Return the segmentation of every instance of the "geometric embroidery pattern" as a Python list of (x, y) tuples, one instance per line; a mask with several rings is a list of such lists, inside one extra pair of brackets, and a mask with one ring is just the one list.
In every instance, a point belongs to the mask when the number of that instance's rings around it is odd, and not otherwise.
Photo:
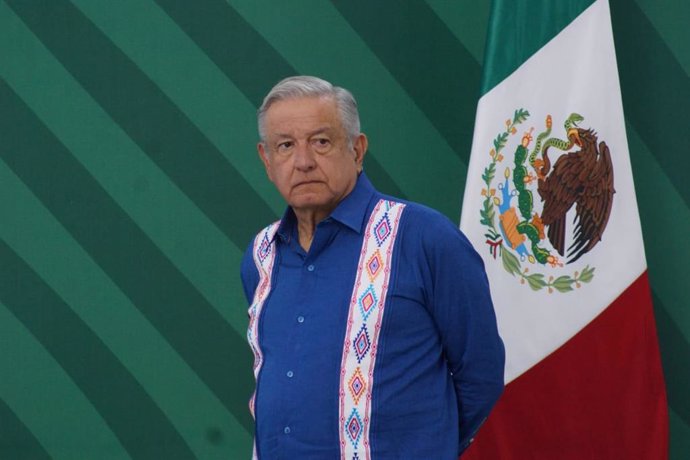
[[(268, 226), (258, 233), (254, 240), (253, 247), (253, 257), (255, 265), (259, 274), (259, 281), (253, 297), (252, 302), (248, 310), (249, 319), (247, 333), (247, 338), (251, 349), (254, 355), (254, 363), (253, 368), (255, 381), (263, 363), (263, 355), (259, 346), (259, 318), (265, 301), (271, 289), (271, 278), (275, 257), (275, 247), (274, 238), (280, 223), (280, 220)], [(255, 417), (255, 397), (256, 393), (254, 392), (249, 401), (249, 407), (252, 417)], [(257, 459), (256, 446), (254, 443), (252, 458)]]
[[(253, 249), (253, 257), (259, 276), (259, 281), (255, 290), (252, 302), (248, 310), (249, 320), (247, 332), (247, 338), (251, 349), (254, 355), (254, 363), (253, 368), (255, 379), (257, 377), (263, 362), (263, 355), (259, 346), (259, 318), (265, 301), (271, 289), (271, 276), (275, 259), (274, 238), (281, 221), (277, 221), (267, 227), (257, 234), (254, 240)], [(250, 413), (254, 416), (254, 402), (255, 394), (253, 394), (249, 402)]]
[(271, 245), (267, 234), (264, 234), (264, 236), (258, 249), (258, 250), (257, 254), (261, 263), (264, 261), (271, 251)]
[(349, 310), (341, 364), (339, 400), (340, 440), (341, 460), (370, 459), (369, 426), (371, 418), (371, 400), (377, 345), (385, 307), (385, 302), (390, 276), (390, 266), (400, 221), (405, 204), (380, 199), (376, 205), (366, 225)]
[(360, 367), (358, 367), (355, 372), (350, 379), (348, 383), (348, 388), (356, 404), (358, 404), (361, 397), (366, 389), (366, 384), (362, 375)]
[(347, 429), (346, 429), (348, 437), (351, 442), (356, 448), (363, 431), (363, 426), (362, 421), (357, 411), (358, 410), (354, 408), (346, 424)]
[(364, 323), (358, 334), (353, 341), (353, 345), (356, 356), (359, 364), (365, 358), (366, 354), (369, 350), (371, 345), (368, 332)]
[(381, 271), (383, 264), (381, 256), (380, 251), (377, 249), (372, 256), (368, 260), (366, 265), (367, 273), (371, 282), (373, 282), (377, 276)]
[(380, 247), (389, 235), (390, 235), (391, 231), (390, 223), (388, 219), (388, 215), (386, 212), (376, 226), (374, 232), (376, 240), (377, 245)]
[(373, 285), (369, 285), (367, 289), (358, 300), (358, 304), (363, 318), (366, 320), (371, 312), (374, 310), (378, 302), (375, 290)]

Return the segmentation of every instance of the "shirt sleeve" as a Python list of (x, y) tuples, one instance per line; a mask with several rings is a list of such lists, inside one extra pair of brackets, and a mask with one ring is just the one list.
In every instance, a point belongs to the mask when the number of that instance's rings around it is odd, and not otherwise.
[(252, 239), (246, 250), (242, 259), (240, 273), (242, 283), (245, 296), (248, 304), (252, 303), (255, 291), (259, 281), (259, 273), (256, 267), (253, 257), (253, 249), (254, 243)]
[(483, 261), (464, 234), (448, 220), (444, 218), (440, 222), (427, 226), (428, 231), (423, 243), (431, 278), (430, 300), (432, 313), (440, 333), (444, 352), (454, 384), (458, 403), (460, 454), (466, 449), (503, 391), (505, 353), (502, 341), (498, 334), (497, 323)]

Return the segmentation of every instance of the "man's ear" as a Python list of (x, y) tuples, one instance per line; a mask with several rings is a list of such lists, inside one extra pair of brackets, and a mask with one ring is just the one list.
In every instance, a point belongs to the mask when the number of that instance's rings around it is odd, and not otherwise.
[(355, 153), (355, 161), (357, 165), (357, 171), (361, 172), (363, 168), (363, 163), (364, 157), (367, 151), (368, 144), (368, 140), (365, 134), (361, 133), (353, 140), (353, 149)]
[(257, 145), (258, 154), (265, 168), (268, 177), (270, 181), (274, 181), (273, 180), (270, 169), (270, 162), (269, 158), (268, 153), (265, 148), (265, 144), (263, 142), (259, 142)]

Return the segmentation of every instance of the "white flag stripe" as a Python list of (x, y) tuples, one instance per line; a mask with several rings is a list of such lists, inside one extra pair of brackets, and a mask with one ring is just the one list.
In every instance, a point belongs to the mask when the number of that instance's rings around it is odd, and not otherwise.
[[(608, 4), (605, 0), (598, 0), (506, 79), (481, 98), (479, 103), (467, 184), (463, 204), (461, 227), (484, 258), (491, 283), (500, 329), (507, 351), (506, 382), (510, 382), (559, 347), (585, 326), (625, 290), (646, 268), (641, 232), (629, 157)], [(583, 128), (592, 128), (610, 148), (613, 165), (615, 193), (609, 222), (601, 242), (579, 260), (560, 269), (562, 273), (582, 272), (585, 266), (595, 267), (594, 279), (573, 292), (548, 294), (545, 290), (533, 291), (504, 269), (500, 259), (490, 255), (485, 242), (486, 227), (481, 224), (479, 212), (483, 199), (481, 193), (485, 185), (480, 176), (490, 161), (489, 153), (494, 139), (505, 126), (504, 121), (520, 108), (528, 110), (531, 116), (517, 127), (517, 133), (511, 137), (503, 161), (497, 164), (496, 183), (503, 177), (504, 170), (513, 166), (512, 153), (524, 132), (534, 126), (534, 137), (544, 129), (544, 118), (549, 113), (553, 118), (553, 136), (565, 138), (564, 122), (573, 111), (585, 117), (578, 125)], [(538, 272), (543, 266), (525, 261), (522, 265)], [(560, 151), (553, 149), (549, 151), (553, 165)], [(566, 223), (572, 227), (573, 210)], [(535, 204), (541, 200), (535, 192)]]

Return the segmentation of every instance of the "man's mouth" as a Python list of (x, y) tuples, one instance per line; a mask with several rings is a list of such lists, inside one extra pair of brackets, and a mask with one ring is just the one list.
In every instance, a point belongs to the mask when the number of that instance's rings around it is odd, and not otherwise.
[(297, 183), (292, 187), (297, 187), (305, 185), (316, 184), (321, 183), (321, 181), (313, 180), (310, 180), (306, 181), (302, 181)]

